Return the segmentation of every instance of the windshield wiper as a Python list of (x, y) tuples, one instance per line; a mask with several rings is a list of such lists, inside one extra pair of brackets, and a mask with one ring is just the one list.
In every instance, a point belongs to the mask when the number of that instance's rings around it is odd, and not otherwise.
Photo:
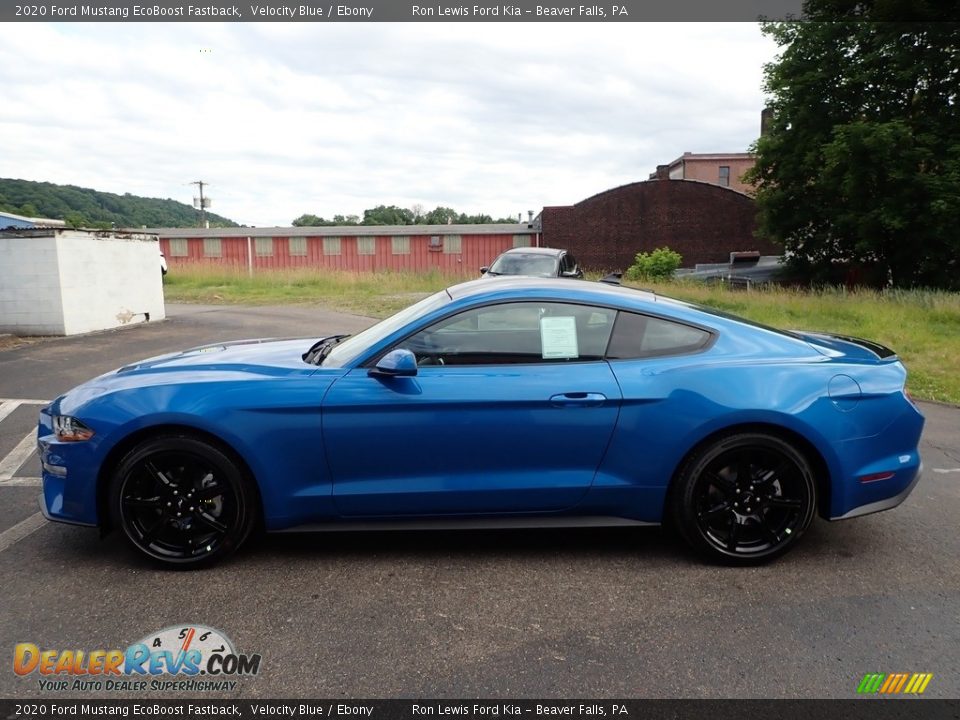
[(308, 351), (302, 355), (303, 360), (308, 363), (314, 364), (319, 366), (333, 347), (340, 342), (351, 336), (348, 334), (340, 334), (323, 338), (312, 345)]

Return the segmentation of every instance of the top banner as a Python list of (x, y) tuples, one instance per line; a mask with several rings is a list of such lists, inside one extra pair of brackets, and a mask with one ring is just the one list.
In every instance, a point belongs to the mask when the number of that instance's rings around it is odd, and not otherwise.
[(7, 22), (471, 22), (654, 22), (681, 21), (743, 21), (800, 19), (802, 0), (624, 0), (583, 4), (558, 0), (515, 0), (504, 2), (481, 1), (421, 0), (417, 2), (390, 0), (363, 0), (359, 2), (341, 3), (282, 0), (216, 0), (212, 1), (198, 0), (60, 0), (30, 3), (5, 1), (0, 6), (0, 21)]

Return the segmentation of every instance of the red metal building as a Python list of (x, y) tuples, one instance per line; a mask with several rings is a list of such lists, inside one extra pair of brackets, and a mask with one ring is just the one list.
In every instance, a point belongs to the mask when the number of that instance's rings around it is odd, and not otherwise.
[(384, 270), (405, 270), (428, 271), (434, 269), (445, 272), (471, 274), (490, 262), (503, 251), (515, 247), (540, 245), (539, 229), (532, 223), (479, 225), (288, 227), (258, 228), (158, 228), (145, 230), (159, 235), (161, 248), (171, 266), (189, 263), (219, 264), (255, 270), (309, 267), (357, 271)]

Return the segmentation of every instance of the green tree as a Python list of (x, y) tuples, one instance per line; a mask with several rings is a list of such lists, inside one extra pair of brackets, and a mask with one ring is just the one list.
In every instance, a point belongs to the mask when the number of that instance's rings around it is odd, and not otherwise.
[(389, 206), (381, 205), (371, 209), (364, 210), (362, 225), (408, 225), (413, 224), (413, 214), (411, 210), (393, 205)]
[[(189, 205), (170, 199), (146, 198), (126, 193), (122, 195), (73, 186), (13, 179), (0, 179), (0, 206), (18, 214), (71, 221), (83, 226), (104, 228), (175, 227), (196, 226), (198, 221), (197, 211)], [(207, 216), (211, 225), (221, 227), (236, 226), (236, 222), (209, 212)]]
[(314, 227), (328, 225), (328, 221), (318, 216), (310, 214), (303, 214), (292, 221), (292, 226), (297, 227)]
[(682, 260), (681, 254), (666, 247), (656, 249), (649, 253), (641, 252), (636, 254), (634, 263), (625, 271), (625, 278), (632, 281), (641, 280), (667, 279), (671, 278), (675, 270), (680, 267)]
[(75, 212), (76, 211), (66, 213), (63, 219), (68, 227), (73, 228), (90, 228), (90, 221), (83, 213)]
[(757, 185), (759, 233), (783, 243), (793, 268), (813, 278), (826, 275), (840, 261), (876, 266), (881, 277), (895, 285), (960, 288), (960, 236), (955, 227), (960, 214), (960, 23), (869, 22), (864, 20), (889, 19), (891, 3), (880, 0), (809, 0), (804, 9), (816, 22), (762, 24), (762, 30), (782, 48), (779, 58), (765, 67), (765, 87), (773, 114), (768, 132), (755, 143), (757, 162), (746, 178)]
[(459, 215), (453, 208), (439, 206), (423, 215), (422, 224), (431, 225), (444, 225), (449, 223), (456, 222)]
[(511, 217), (494, 219), (488, 214), (483, 213), (472, 215), (456, 212), (453, 208), (439, 206), (432, 211), (426, 212), (421, 204), (416, 204), (408, 209), (393, 205), (389, 206), (381, 205), (364, 211), (363, 219), (354, 214), (348, 215), (336, 214), (330, 220), (311, 214), (304, 214), (291, 221), (294, 227), (315, 226), (388, 225), (445, 225), (449, 223), (465, 224), (517, 223), (516, 219)]

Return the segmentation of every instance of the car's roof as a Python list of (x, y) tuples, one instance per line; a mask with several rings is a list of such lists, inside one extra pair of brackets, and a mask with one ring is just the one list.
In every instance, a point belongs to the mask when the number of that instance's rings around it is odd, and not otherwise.
[(564, 302), (576, 304), (595, 304), (672, 318), (676, 320), (714, 328), (737, 328), (740, 333), (774, 335), (779, 343), (811, 351), (810, 345), (794, 334), (705, 307), (645, 290), (606, 283), (575, 279), (520, 276), (500, 276), (493, 278), (485, 277), (449, 287), (446, 291), (452, 302), (464, 307), (489, 302), (533, 301)]
[(520, 247), (507, 250), (501, 254), (506, 255), (524, 254), (529, 255), (540, 255), (559, 256), (567, 251), (565, 249), (542, 247), (534, 247)]
[(449, 287), (447, 291), (452, 299), (459, 300), (485, 294), (507, 294), (530, 295), (544, 294), (555, 297), (560, 296), (583, 300), (591, 299), (598, 300), (605, 298), (614, 303), (621, 303), (639, 300), (644, 301), (667, 300), (657, 296), (652, 292), (605, 283), (573, 279), (544, 278), (527, 276), (499, 276), (474, 280)]

